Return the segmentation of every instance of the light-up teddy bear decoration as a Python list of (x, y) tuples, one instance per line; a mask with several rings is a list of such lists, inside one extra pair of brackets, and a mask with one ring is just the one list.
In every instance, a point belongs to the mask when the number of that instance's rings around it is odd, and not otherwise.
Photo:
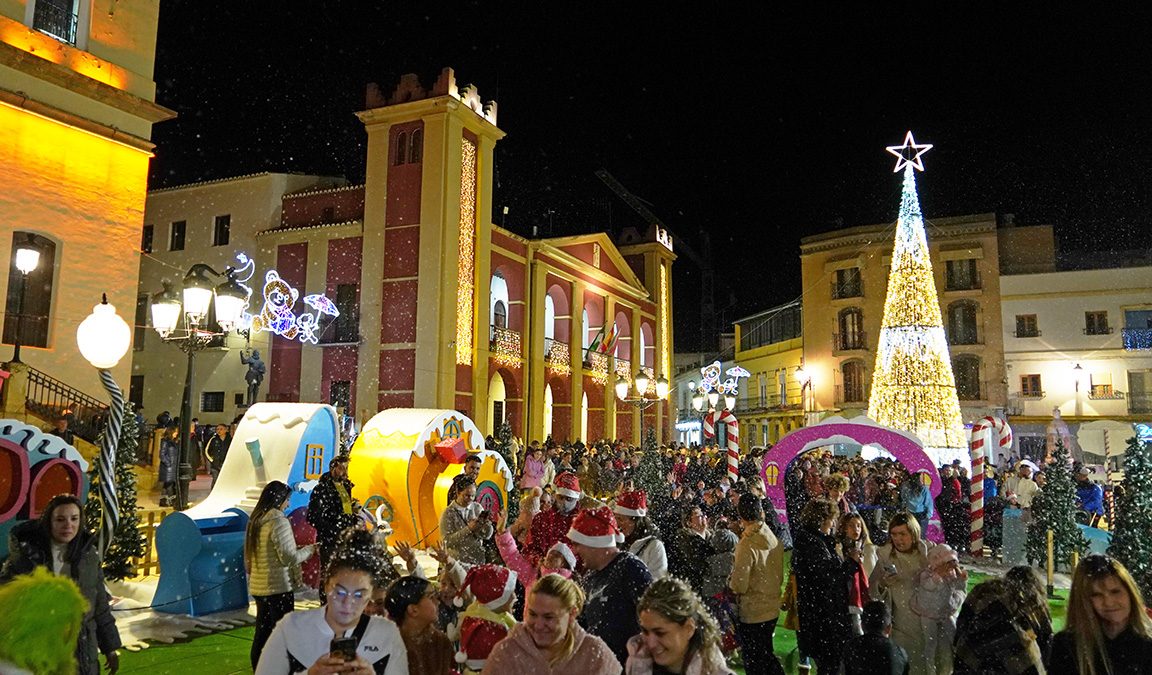
[(698, 388), (706, 395), (714, 390), (721, 395), (731, 395), (735, 396), (738, 390), (739, 381), (740, 377), (750, 377), (750, 372), (738, 365), (722, 372), (730, 376), (725, 381), (719, 381), (722, 370), (721, 364), (718, 360), (700, 369), (702, 380)]
[(260, 314), (252, 318), (252, 330), (256, 332), (265, 330), (270, 331), (288, 339), (294, 339), (299, 331), (296, 322), (296, 317), (291, 308), (299, 296), (299, 292), (281, 279), (277, 271), (271, 270), (266, 273), (266, 282), (263, 289), (264, 305)]

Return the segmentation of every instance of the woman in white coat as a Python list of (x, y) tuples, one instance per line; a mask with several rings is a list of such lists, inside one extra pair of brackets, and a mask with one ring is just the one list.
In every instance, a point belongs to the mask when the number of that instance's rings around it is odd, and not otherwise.
[(892, 616), (891, 639), (908, 653), (909, 675), (927, 675), (926, 664), (923, 654), (924, 646), (920, 617), (911, 610), (912, 600), (920, 572), (927, 566), (927, 554), (932, 545), (922, 539), (922, 531), (919, 523), (913, 515), (905, 510), (894, 515), (889, 524), (890, 543), (879, 549), (875, 566), (869, 580), (870, 595), (875, 599), (884, 600), (889, 606)]
[(659, 536), (659, 531), (648, 516), (646, 494), (642, 489), (619, 494), (613, 507), (620, 531), (625, 535), (624, 548), (642, 560), (647, 567), (654, 581), (662, 578), (668, 574), (668, 563), (666, 549)]

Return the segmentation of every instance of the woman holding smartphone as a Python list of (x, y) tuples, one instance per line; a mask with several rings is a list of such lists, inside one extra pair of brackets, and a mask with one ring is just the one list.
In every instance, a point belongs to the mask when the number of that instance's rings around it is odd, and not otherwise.
[(891, 610), (892, 618), (891, 639), (907, 652), (911, 675), (922, 675), (928, 672), (926, 662), (923, 656), (924, 643), (920, 617), (910, 609), (920, 572), (927, 566), (927, 555), (930, 545), (922, 539), (921, 527), (915, 516), (905, 510), (895, 514), (890, 521), (888, 530), (890, 543), (880, 548), (875, 566), (868, 582), (871, 598), (885, 601)]
[(407, 675), (409, 671), (406, 648), (396, 624), (387, 619), (363, 613), (372, 595), (374, 582), (385, 554), (375, 547), (370, 533), (360, 530), (347, 530), (330, 561), (323, 581), (328, 604), (315, 609), (290, 613), (274, 629), (260, 657), (255, 675), (283, 675), (306, 672), (310, 675)]

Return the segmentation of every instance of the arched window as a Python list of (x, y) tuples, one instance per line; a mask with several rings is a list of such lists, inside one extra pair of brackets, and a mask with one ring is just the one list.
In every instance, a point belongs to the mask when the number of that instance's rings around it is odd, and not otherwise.
[(976, 355), (956, 355), (952, 363), (957, 390), (959, 400), (980, 400), (984, 398), (981, 391), (980, 360)]
[(947, 334), (949, 343), (957, 345), (978, 344), (977, 315), (977, 303), (965, 300), (952, 303), (948, 307), (947, 313), (948, 317)]
[(837, 345), (840, 350), (865, 349), (862, 313), (860, 308), (847, 308), (839, 312), (838, 319), (838, 326)]
[(582, 349), (587, 350), (590, 345), (591, 340), (588, 311), (586, 307), (582, 311), (582, 324), (583, 328), (582, 333)]
[(502, 274), (498, 271), (491, 276), (490, 289), (490, 325), (499, 328), (508, 328), (509, 291), (507, 283)]
[(555, 302), (551, 295), (546, 295), (544, 301), (544, 336), (546, 340), (555, 338)]
[(408, 155), (408, 163), (421, 163), (422, 159), (422, 130), (416, 129), (411, 133), (410, 147)]
[(865, 400), (864, 391), (864, 367), (862, 362), (858, 361), (849, 361), (842, 364), (841, 368), (843, 383), (843, 402), (848, 403), (862, 402)]
[[(33, 233), (17, 231), (13, 233), (3, 330), (3, 342), (13, 344), (18, 336), (22, 345), (36, 347), (48, 347), (49, 321), (52, 305), (56, 250), (56, 243), (45, 237)], [(18, 252), (22, 249), (36, 251), (39, 255), (26, 258), (21, 254), (22, 259), (36, 258), (36, 264), (26, 277), (17, 265)]]
[(396, 151), (394, 161), (394, 165), (401, 165), (407, 163), (408, 135), (404, 132), (400, 132), (396, 138)]

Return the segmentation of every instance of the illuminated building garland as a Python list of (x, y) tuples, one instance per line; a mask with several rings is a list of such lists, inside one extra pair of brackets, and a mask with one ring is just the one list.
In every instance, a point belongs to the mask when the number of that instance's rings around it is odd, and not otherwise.
[(664, 373), (671, 373), (669, 357), (671, 351), (670, 330), (669, 293), (668, 282), (668, 269), (666, 264), (660, 263), (660, 280), (661, 326), (661, 364)]
[(561, 375), (566, 375), (571, 372), (570, 353), (568, 344), (553, 340), (549, 349), (546, 360), (546, 367), (550, 372)]
[(594, 382), (603, 385), (607, 384), (608, 380), (608, 356), (602, 353), (593, 351), (587, 351), (587, 364)]
[(476, 183), (477, 145), (465, 137), (462, 141), (462, 155), (460, 199), (458, 283), (456, 329), (456, 363), (460, 365), (472, 365), (475, 276)]
[(631, 370), (631, 365), (629, 360), (620, 358), (615, 358), (615, 374), (626, 379), (631, 379), (632, 375)]
[(519, 367), (521, 363), (521, 337), (519, 332), (504, 328), (494, 328), (494, 336), (492, 348), (494, 362), (499, 365), (510, 367)]
[[(888, 149), (900, 157), (904, 171), (902, 196), (881, 331), (867, 415), (881, 425), (912, 432), (919, 436), (937, 463), (947, 463), (957, 458), (967, 461), (966, 438), (928, 250), (923, 220), (916, 191), (914, 168), (923, 168), (919, 158), (927, 148), (916, 144), (909, 133), (904, 146)], [(910, 148), (915, 154), (914, 159), (906, 152)]]

